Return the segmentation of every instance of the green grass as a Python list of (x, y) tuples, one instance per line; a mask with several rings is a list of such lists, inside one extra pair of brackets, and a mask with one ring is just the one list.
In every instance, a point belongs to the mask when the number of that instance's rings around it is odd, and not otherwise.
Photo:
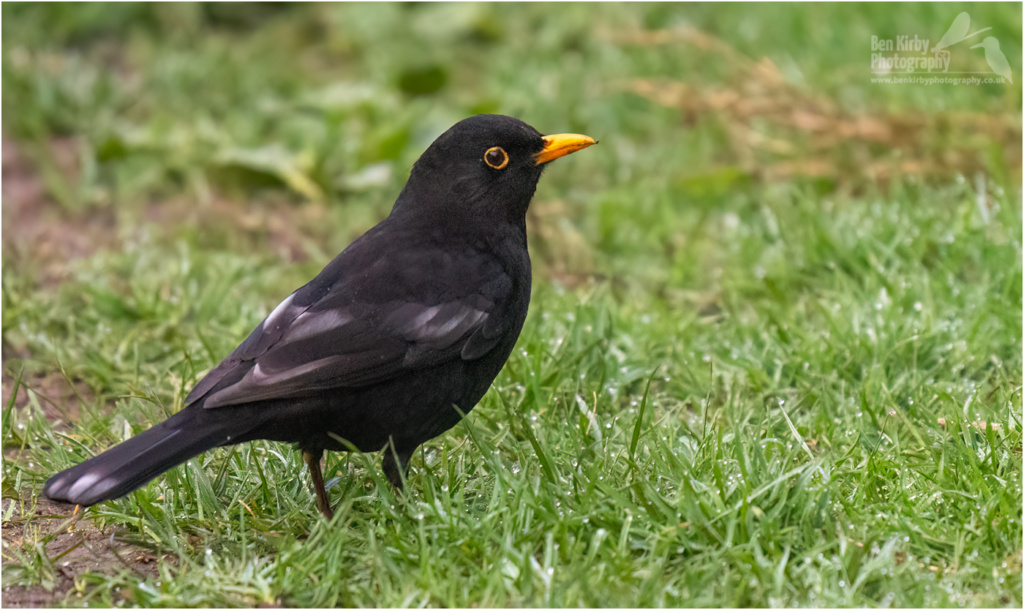
[[(379, 471), (379, 455), (331, 454), (326, 467), (337, 515), (331, 524), (319, 518), (299, 454), (288, 446), (263, 442), (209, 452), (128, 497), (89, 508), (84, 518), (168, 559), (147, 576), (115, 563), (81, 575), (51, 603), (72, 606), (338, 606), (1021, 606), (1021, 86), (884, 86), (870, 83), (868, 39), (906, 34), (939, 38), (960, 10), (998, 39), (1020, 82), (1020, 5), (291, 5), (242, 11), (228, 5), (3, 5), (4, 138), (18, 148), (35, 190), (7, 191), (14, 171), (4, 167), (3, 332), (5, 388), (13, 390), (2, 422), (4, 517), (3, 586), (55, 587), (63, 557), (48, 549), (53, 519), (35, 512), (33, 500), (46, 478), (179, 410), (189, 389), (285, 296), (387, 213), (413, 161), (439, 132), (465, 115), (487, 111), (517, 115), (545, 132), (576, 131), (599, 137), (601, 145), (554, 164), (543, 178), (530, 215), (534, 300), (520, 342), (494, 386), (468, 418), (415, 454), (408, 494), (395, 496)], [(80, 392), (55, 406), (69, 427), (58, 427), (44, 387), (65, 376)], [(860, 119), (881, 127), (871, 136), (843, 130)], [(958, 47), (955, 60), (981, 71), (985, 62)], [(822, 129), (802, 127), (795, 112), (825, 121)]]

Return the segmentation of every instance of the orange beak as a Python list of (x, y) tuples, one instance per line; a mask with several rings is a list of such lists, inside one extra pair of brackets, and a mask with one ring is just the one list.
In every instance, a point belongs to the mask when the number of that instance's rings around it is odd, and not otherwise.
[(547, 163), (553, 160), (578, 151), (598, 143), (598, 141), (586, 135), (568, 133), (543, 136), (544, 147), (540, 152), (536, 153), (534, 157), (536, 166)]

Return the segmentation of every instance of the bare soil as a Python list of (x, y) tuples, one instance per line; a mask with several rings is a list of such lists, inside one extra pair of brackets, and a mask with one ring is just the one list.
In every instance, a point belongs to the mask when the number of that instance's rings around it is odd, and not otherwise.
[[(93, 400), (93, 392), (82, 380), (69, 379), (59, 372), (36, 373), (23, 376), (17, 384), (11, 374), (16, 372), (17, 364), (11, 365), (16, 371), (10, 371), (7, 366), (8, 354), (4, 353), (4, 371), (0, 388), (0, 395), (4, 406), (9, 404), (13, 395), (15, 409), (22, 409), (30, 404), (30, 395), (34, 394), (45, 417), (59, 428), (67, 428), (77, 419), (82, 402)], [(11, 359), (22, 360), (27, 359), (27, 354), (20, 354), (15, 351)]]
[[(1, 603), (3, 607), (51, 607), (67, 601), (70, 596), (82, 596), (85, 589), (79, 577), (89, 571), (113, 575), (127, 570), (146, 576), (157, 574), (156, 554), (119, 539), (124, 530), (110, 528), (102, 530), (89, 520), (71, 516), (75, 508), (40, 497), (11, 499), (6, 488), (1, 508), (5, 517), (2, 526), (4, 580)], [(110, 210), (68, 211), (51, 198), (33, 163), (16, 143), (4, 137), (2, 144), (3, 251), (6, 265), (30, 265), (36, 274), (39, 289), (53, 289), (66, 279), (69, 260), (86, 257), (114, 244), (116, 219)], [(15, 409), (25, 409), (34, 395), (45, 417), (59, 427), (68, 427), (78, 416), (80, 403), (93, 399), (93, 393), (83, 381), (66, 377), (58, 371), (26, 372), (19, 385), (11, 374), (18, 374), (18, 361), (31, 361), (33, 356), (27, 349), (3, 345), (2, 403), (5, 407), (13, 400)], [(77, 172), (74, 140), (51, 141), (50, 152), (61, 172), (69, 176)], [(45, 574), (41, 584), (19, 583), (19, 570), (9, 568), (15, 565), (29, 565)], [(18, 460), (18, 448), (4, 447), (4, 460)]]
[[(161, 234), (172, 235), (183, 226), (230, 227), (232, 232), (277, 254), (289, 264), (308, 259), (307, 242), (325, 239), (325, 206), (299, 205), (280, 196), (242, 203), (214, 196), (202, 204), (186, 198), (142, 204), (140, 208), (119, 211), (114, 205), (91, 205), (78, 209), (55, 199), (36, 158), (44, 153), (67, 184), (80, 183), (79, 142), (72, 138), (50, 140), (36, 154), (6, 136), (2, 141), (2, 246), (5, 268), (30, 269), (37, 290), (55, 290), (72, 277), (69, 262), (118, 248), (138, 223), (158, 227)], [(158, 561), (176, 561), (175, 557), (159, 556), (122, 538), (123, 528), (98, 528), (88, 516), (72, 518), (74, 507), (39, 497), (11, 498), (12, 490), (5, 488), (1, 508), (6, 517), (2, 524), (4, 580), (0, 607), (50, 607), (88, 596), (88, 585), (80, 576), (90, 572), (114, 575), (128, 571), (144, 576), (156, 576)], [(70, 429), (81, 413), (81, 405), (97, 398), (84, 380), (68, 377), (51, 365), (37, 361), (28, 348), (3, 344), (0, 404), (20, 410), (37, 403), (46, 418), (59, 429)], [(18, 447), (3, 447), (3, 460), (13, 462), (21, 459)], [(26, 566), (32, 575), (21, 582), (22, 570), (18, 566)], [(132, 224), (131, 230), (123, 231), (125, 222)]]
[(3, 499), (3, 510), (5, 515), (13, 503), (17, 504), (10, 519), (4, 521), (2, 530), (4, 566), (13, 563), (32, 563), (42, 561), (39, 557), (40, 547), (47, 558), (42, 572), (49, 572), (42, 585), (27, 585), (11, 582), (5, 573), (2, 603), (3, 607), (47, 607), (57, 605), (74, 596), (83, 597), (86, 593), (79, 577), (89, 572), (96, 572), (111, 575), (129, 571), (144, 577), (155, 577), (158, 573), (156, 560), (173, 561), (173, 557), (167, 556), (159, 557), (150, 551), (120, 540), (123, 530), (117, 528), (99, 529), (90, 520), (78, 518), (71, 506), (41, 498), (31, 498), (21, 502)]
[[(30, 265), (38, 272), (38, 286), (43, 287), (54, 287), (67, 277), (69, 260), (90, 256), (98, 250), (110, 246), (116, 236), (114, 212), (109, 208), (96, 208), (80, 211), (72, 211), (60, 205), (50, 196), (44, 181), (22, 148), (12, 140), (4, 138), (2, 144), (3, 251), (9, 265)], [(77, 145), (73, 139), (63, 139), (49, 142), (51, 156), (62, 174), (72, 176), (79, 172), (75, 152)]]

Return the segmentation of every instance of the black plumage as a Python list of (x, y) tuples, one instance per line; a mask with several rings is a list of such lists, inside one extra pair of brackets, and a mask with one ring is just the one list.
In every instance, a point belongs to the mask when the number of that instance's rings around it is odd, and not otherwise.
[(319, 462), (324, 450), (348, 450), (339, 437), (361, 451), (384, 451), (383, 468), (390, 482), (399, 488), (411, 455), (419, 445), (449, 429), (477, 404), (505, 363), (521, 331), (530, 302), (531, 277), (524, 216), (546, 162), (596, 143), (591, 138), (574, 134), (544, 136), (516, 118), (484, 114), (461, 121), (439, 137), (417, 161), (389, 216), (348, 246), (318, 276), (284, 300), (241, 345), (192, 389), (181, 412), (102, 454), (49, 478), (42, 492), (51, 499), (87, 505), (123, 496), (166, 470), (214, 447), (261, 439), (297, 443), (310, 470), (321, 512), (331, 515)]

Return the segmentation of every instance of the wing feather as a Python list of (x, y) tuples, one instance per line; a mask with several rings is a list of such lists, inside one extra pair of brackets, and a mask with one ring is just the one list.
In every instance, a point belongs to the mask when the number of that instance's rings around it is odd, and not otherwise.
[[(225, 361), (197, 386), (189, 398), (197, 399), (208, 393), (204, 405), (208, 408), (298, 396), (335, 388), (364, 386), (386, 380), (405, 370), (421, 368), (456, 358), (475, 359), (483, 356), (496, 342), (486, 341), (486, 345), (477, 340), (476, 347), (467, 353), (468, 340), (488, 329), (492, 314), (457, 301), (429, 306), (413, 303), (387, 304), (379, 309), (389, 314), (357, 318), (348, 310), (335, 309), (316, 311), (309, 309), (294, 317), (290, 326), (283, 328), (276, 342), (261, 350), (242, 351), (238, 359)], [(227, 373), (240, 367), (247, 369), (244, 375), (227, 377)], [(262, 337), (255, 341), (256, 346), (265, 342)], [(219, 377), (209, 381), (216, 372)]]
[[(495, 257), (466, 249), (458, 257), (426, 250), (431, 260), (411, 259), (402, 252), (391, 251), (372, 241), (386, 239), (379, 225), (351, 245), (310, 282), (283, 301), (232, 354), (211, 371), (187, 396), (186, 404), (202, 400), (205, 408), (305, 396), (330, 389), (363, 387), (391, 379), (405, 372), (459, 359), (478, 360), (496, 346), (513, 320), (507, 315), (514, 288), (512, 279)], [(366, 294), (382, 300), (373, 302), (363, 299)], [(421, 270), (417, 276), (408, 276), (413, 267)]]
[(311, 304), (301, 305), (293, 303), (299, 291), (296, 291), (280, 303), (234, 351), (195, 386), (184, 400), (189, 405), (208, 393), (244, 362), (254, 359), (264, 353), (281, 338), (285, 331), (291, 326), (293, 321), (309, 308)]

